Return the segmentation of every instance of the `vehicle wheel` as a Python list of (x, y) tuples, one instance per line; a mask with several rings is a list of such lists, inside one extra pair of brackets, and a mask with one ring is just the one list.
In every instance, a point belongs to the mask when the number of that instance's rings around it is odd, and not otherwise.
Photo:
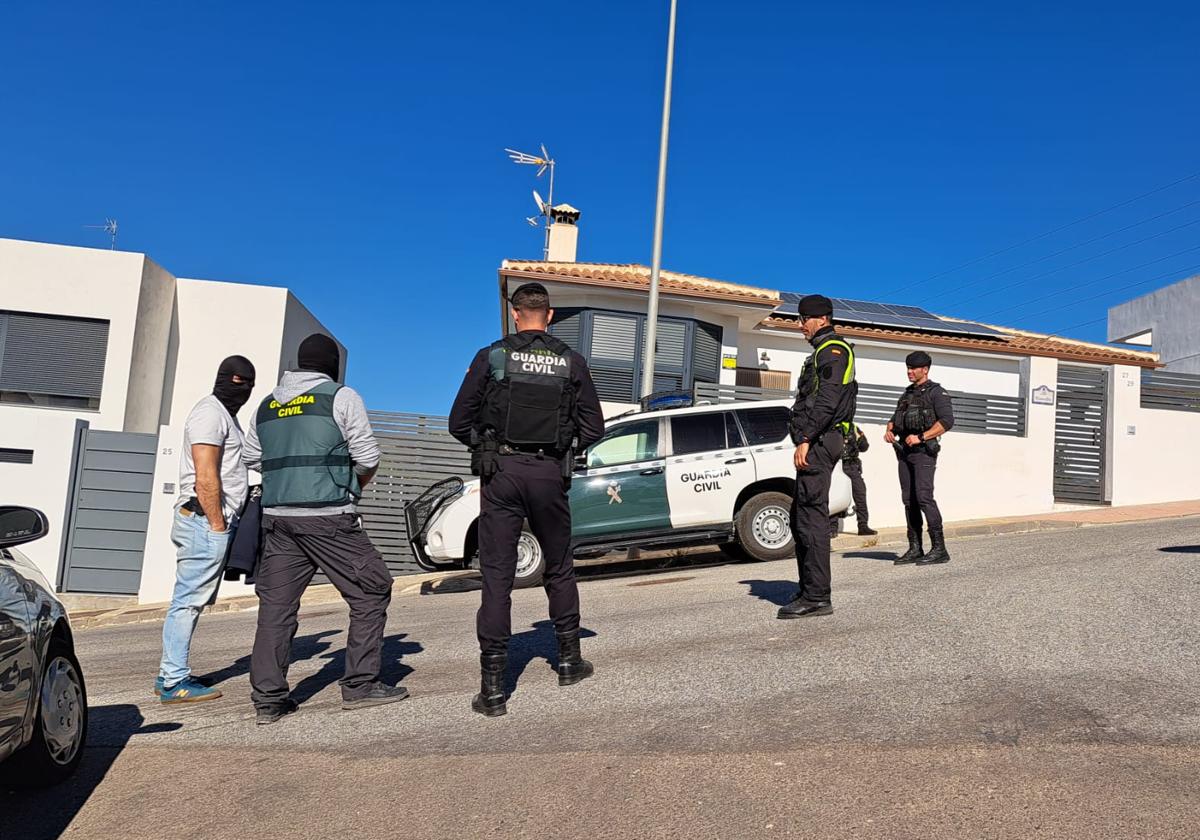
[(545, 557), (541, 545), (535, 536), (529, 530), (523, 530), (518, 538), (516, 575), (513, 588), (527, 588), (541, 585), (545, 566)]
[(29, 788), (49, 786), (63, 781), (75, 771), (82, 757), (87, 730), (86, 690), (80, 666), (70, 646), (60, 639), (52, 639), (44, 665), (32, 741), (9, 759), (4, 766), (5, 781), (12, 787)]
[(770, 491), (758, 494), (747, 501), (738, 512), (735, 520), (738, 544), (745, 553), (754, 559), (762, 561), (778, 560), (794, 556), (795, 550), (790, 524), (791, 497), (783, 493)]

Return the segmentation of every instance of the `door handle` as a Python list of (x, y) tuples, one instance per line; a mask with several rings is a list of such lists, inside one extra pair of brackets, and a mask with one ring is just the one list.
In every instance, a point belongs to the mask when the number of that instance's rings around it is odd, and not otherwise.
[(663, 473), (663, 467), (655, 467), (640, 471), (640, 475), (644, 476), (648, 476), (655, 475)]
[(745, 463), (747, 459), (743, 457), (736, 458), (730, 459), (723, 462), (728, 465), (731, 464)]

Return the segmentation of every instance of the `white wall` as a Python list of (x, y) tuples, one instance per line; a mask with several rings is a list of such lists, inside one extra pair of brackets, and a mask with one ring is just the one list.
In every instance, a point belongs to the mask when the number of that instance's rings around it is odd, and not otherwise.
[(122, 430), (130, 432), (153, 433), (158, 427), (163, 397), (163, 382), (166, 369), (175, 295), (175, 277), (147, 257), (143, 262), (143, 268), (133, 341), (128, 394)]
[(52, 584), (56, 586), (59, 562), (63, 545), (63, 528), (66, 515), (77, 419), (68, 412), (46, 411), (6, 411), (0, 414), (0, 447), (34, 450), (33, 464), (14, 464), (0, 463), (0, 503), (35, 507), (43, 511), (49, 520), (50, 533), (41, 540), (22, 546), (20, 550), (34, 562)]
[(109, 334), (99, 411), (37, 408), (27, 410), (0, 403), (0, 425), (18, 421), (19, 416), (50, 417), (64, 414), (87, 420), (94, 429), (117, 431), (123, 430), (134, 350), (135, 323), (141, 291), (145, 258), (142, 254), (0, 239), (0, 309), (36, 313), (102, 319), (109, 321)]
[(1157, 409), (1141, 409), (1140, 404), (1140, 368), (1115, 365), (1112, 384), (1110, 424), (1111, 431), (1110, 466), (1112, 474), (1112, 505), (1124, 505), (1200, 499), (1200, 413)]

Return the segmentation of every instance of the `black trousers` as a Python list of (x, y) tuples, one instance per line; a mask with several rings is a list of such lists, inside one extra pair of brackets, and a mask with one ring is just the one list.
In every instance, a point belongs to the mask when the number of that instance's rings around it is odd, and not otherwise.
[(343, 699), (352, 700), (367, 695), (381, 668), (381, 648), (393, 580), (382, 557), (358, 523), (358, 517), (348, 514), (329, 516), (263, 517), (263, 554), (258, 566), (255, 591), (261, 601), (250, 665), (251, 698), (257, 708), (269, 707), (284, 702), (290, 693), (287, 678), (292, 640), (297, 632), (300, 598), (318, 568), (326, 574), (351, 609), (344, 672), (340, 682)]
[(795, 495), (792, 508), (791, 525), (795, 540), (801, 597), (818, 601), (827, 601), (831, 598), (829, 494), (832, 470), (840, 455), (843, 443), (841, 433), (835, 430), (826, 433), (812, 443), (809, 453), (809, 468), (797, 472)]
[(842, 467), (843, 471), (851, 481), (853, 498), (857, 522), (860, 528), (868, 527), (869, 522), (869, 514), (867, 504), (866, 486), (863, 477), (861, 460), (843, 461)]
[(934, 481), (937, 459), (922, 448), (897, 451), (899, 476), (908, 529), (920, 533), (922, 526), (922, 514), (929, 530), (941, 530), (943, 526), (942, 516), (934, 497)]
[(549, 602), (549, 613), (558, 633), (578, 633), (580, 626), (580, 604), (571, 551), (571, 512), (559, 461), (532, 455), (518, 454), (500, 457), (500, 470), (483, 483), (478, 534), (480, 563), (483, 582), (481, 606), (477, 614), (477, 635), (482, 653), (505, 653), (511, 633), (511, 596), (516, 570), (518, 540), (525, 520), (541, 546), (545, 559), (544, 586)]

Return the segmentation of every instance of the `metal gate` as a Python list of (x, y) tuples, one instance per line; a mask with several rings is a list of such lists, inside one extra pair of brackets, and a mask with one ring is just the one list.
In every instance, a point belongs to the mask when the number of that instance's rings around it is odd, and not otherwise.
[(1053, 490), (1056, 501), (1074, 503), (1104, 503), (1105, 497), (1106, 445), (1107, 369), (1059, 364), (1058, 369), (1054, 456)]
[(136, 594), (139, 590), (151, 499), (157, 441), (157, 435), (84, 430), (80, 432), (68, 527), (68, 536), (60, 579), (62, 591), (110, 594)]

